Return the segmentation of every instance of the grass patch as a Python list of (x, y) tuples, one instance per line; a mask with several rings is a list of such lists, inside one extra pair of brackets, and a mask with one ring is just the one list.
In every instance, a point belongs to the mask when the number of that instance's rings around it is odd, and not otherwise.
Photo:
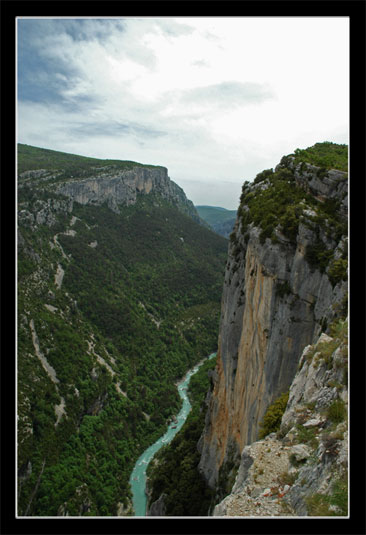
[(345, 404), (342, 399), (337, 399), (339, 400), (335, 400), (327, 409), (326, 412), (326, 416), (328, 420), (335, 424), (339, 424), (345, 420), (347, 416), (347, 412)]
[(315, 494), (306, 498), (306, 503), (309, 516), (347, 516), (348, 512), (348, 483), (347, 476), (345, 473), (341, 478), (337, 479), (334, 484), (330, 495), (325, 495), (318, 493)]
[(311, 448), (316, 449), (318, 446), (318, 440), (316, 437), (316, 432), (317, 432), (315, 428), (306, 428), (302, 425), (297, 423), (296, 427), (297, 433), (296, 439), (298, 443), (306, 444), (310, 446)]

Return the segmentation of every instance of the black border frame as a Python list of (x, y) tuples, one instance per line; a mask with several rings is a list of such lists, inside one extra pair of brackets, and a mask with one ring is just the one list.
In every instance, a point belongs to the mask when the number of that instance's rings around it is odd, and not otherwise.
[[(365, 500), (365, 352), (362, 344), (365, 340), (365, 209), (365, 49), (366, 0), (281, 1), (255, 0), (152, 1), (94, 0), (64, 1), (19, 1), (3, 0), (1, 4), (2, 106), (2, 202), (2, 244), (6, 253), (6, 261), (1, 263), (6, 281), (1, 301), (6, 313), (4, 332), (7, 338), (1, 359), (2, 395), (2, 473), (1, 534), (46, 533), (101, 533), (210, 533), (305, 534), (309, 533), (366, 534)], [(9, 312), (15, 304), (15, 178), (15, 119), (15, 21), (18, 16), (69, 16), (110, 17), (125, 16), (219, 16), (293, 16), (304, 17), (341, 16), (350, 18), (350, 55), (351, 65), (350, 134), (351, 176), (355, 178), (350, 187), (350, 248), (351, 256), (350, 305), (351, 312), (350, 343), (352, 361), (350, 381), (351, 418), (351, 438), (350, 517), (343, 519), (296, 518), (280, 519), (256, 518), (231, 519), (213, 518), (148, 518), (97, 519), (91, 518), (61, 519), (16, 518), (14, 500), (15, 490), (13, 458), (15, 463), (15, 409), (8, 400), (13, 398), (13, 381), (3, 379), (15, 376), (15, 367), (8, 341), (14, 327), (14, 317)], [(14, 287), (8, 283), (14, 280)]]

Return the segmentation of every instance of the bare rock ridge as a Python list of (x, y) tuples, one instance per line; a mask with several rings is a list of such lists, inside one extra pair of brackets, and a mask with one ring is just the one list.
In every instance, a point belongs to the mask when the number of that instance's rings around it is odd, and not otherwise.
[[(221, 469), (234, 458), (239, 459), (244, 447), (257, 440), (259, 425), (269, 405), (284, 392), (288, 390), (295, 376), (303, 350), (307, 345), (315, 343), (320, 335), (346, 307), (347, 287), (347, 174), (337, 170), (326, 171), (308, 163), (295, 163), (295, 159), (288, 156), (282, 159), (274, 171), (264, 172), (252, 183), (245, 183), (235, 226), (230, 239), (223, 291), (218, 350), (218, 362), (207, 401), (208, 405), (205, 428), (198, 445), (201, 456), (199, 469), (212, 489), (217, 486)], [(274, 200), (277, 213), (273, 213), (264, 226), (257, 213), (269, 216), (264, 204)], [(287, 200), (281, 213), (280, 202), (287, 195)]]
[(198, 221), (199, 219), (192, 202), (187, 199), (183, 190), (168, 177), (167, 169), (163, 167), (151, 168), (137, 167), (130, 170), (120, 170), (106, 169), (103, 173), (96, 176), (89, 176), (80, 180), (75, 180), (71, 179), (58, 186), (56, 191), (82, 204), (101, 204), (107, 201), (109, 208), (118, 213), (118, 204), (129, 205), (136, 203), (137, 194), (142, 194), (157, 193), (163, 198), (174, 204), (182, 211), (186, 213)]

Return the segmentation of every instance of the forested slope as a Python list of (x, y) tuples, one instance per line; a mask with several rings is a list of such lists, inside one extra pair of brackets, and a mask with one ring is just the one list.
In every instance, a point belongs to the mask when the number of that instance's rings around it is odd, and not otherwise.
[[(48, 150), (47, 161), (38, 162), (41, 149), (19, 146), (18, 207), (18, 331), (17, 358), (18, 404), (18, 514), (38, 516), (72, 515), (116, 515), (129, 505), (130, 492), (128, 479), (134, 463), (142, 451), (163, 432), (167, 419), (178, 409), (179, 401), (174, 382), (193, 364), (216, 348), (223, 272), (227, 249), (227, 241), (200, 225), (188, 215), (190, 206), (183, 193), (160, 169), (128, 162), (128, 177), (122, 162), (90, 161)], [(143, 168), (144, 174), (134, 192), (135, 202), (124, 203), (121, 199), (116, 210), (112, 210), (107, 199), (102, 202), (77, 202), (72, 196), (59, 193), (59, 186), (77, 180), (98, 184), (102, 172), (104, 188), (108, 176), (122, 183), (128, 179), (128, 188), (132, 192), (135, 168)]]

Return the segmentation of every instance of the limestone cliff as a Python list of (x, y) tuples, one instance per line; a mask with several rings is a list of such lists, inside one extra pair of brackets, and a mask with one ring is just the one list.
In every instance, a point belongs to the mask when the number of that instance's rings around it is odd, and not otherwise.
[(246, 446), (243, 450), (239, 468), (231, 493), (214, 508), (213, 516), (346, 516), (348, 512), (348, 428), (347, 423), (348, 391), (347, 382), (348, 352), (347, 348), (348, 322), (338, 321), (332, 327), (332, 338), (323, 333), (315, 344), (307, 346), (304, 350), (299, 363), (299, 367), (291, 386), (287, 406), (277, 433), (270, 433), (263, 439)]
[(70, 178), (57, 187), (56, 191), (82, 204), (95, 204), (99, 205), (106, 202), (111, 209), (117, 213), (119, 213), (118, 204), (128, 205), (136, 203), (137, 194), (145, 194), (156, 193), (176, 206), (183, 212), (189, 215), (199, 223), (199, 217), (192, 202), (187, 199), (183, 190), (169, 178), (166, 167), (145, 167), (139, 166), (126, 170), (115, 169), (107, 166), (102, 173), (92, 174), (81, 179)]
[(223, 290), (217, 367), (209, 397), (205, 428), (199, 443), (201, 457), (199, 468), (212, 488), (218, 485), (220, 471), (240, 455), (244, 447), (257, 439), (259, 424), (268, 406), (282, 393), (288, 389), (294, 377), (304, 347), (316, 341), (319, 335), (346, 306), (347, 286), (347, 173), (333, 170), (326, 171), (308, 163), (295, 163), (294, 158), (285, 157), (275, 169), (263, 172), (251, 183), (245, 183), (234, 230), (231, 234)]
[[(201, 224), (203, 224), (192, 202), (188, 200), (182, 188), (169, 178), (167, 168), (163, 167), (122, 160), (101, 160), (18, 144), (18, 186), (20, 190), (29, 191), (37, 190), (45, 194), (50, 193), (52, 198), (42, 200), (45, 209), (40, 214), (38, 223), (52, 225), (55, 219), (51, 212), (63, 210), (65, 202), (69, 202), (68, 212), (72, 210), (72, 201), (85, 205), (100, 205), (106, 202), (110, 209), (116, 213), (120, 213), (119, 207), (135, 204), (139, 195), (155, 194), (177, 207), (181, 212), (186, 214)], [(60, 200), (60, 194), (67, 197), (67, 201)], [(27, 217), (26, 212), (22, 218)]]

